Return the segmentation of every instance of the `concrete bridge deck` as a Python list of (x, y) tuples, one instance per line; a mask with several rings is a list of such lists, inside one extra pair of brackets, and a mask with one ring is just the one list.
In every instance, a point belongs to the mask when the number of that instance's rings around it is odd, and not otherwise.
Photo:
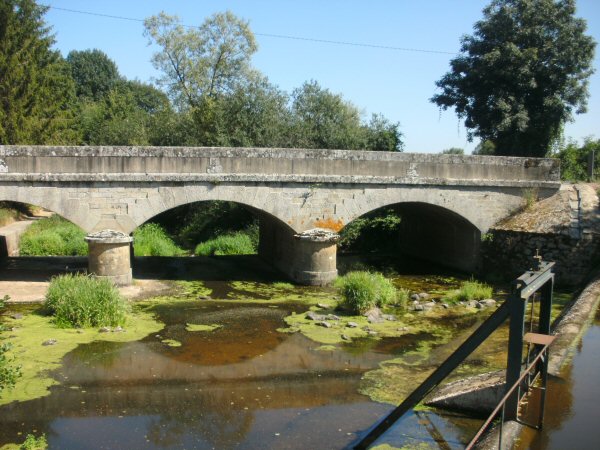
[[(313, 284), (326, 283), (335, 277), (335, 234), (354, 219), (382, 207), (395, 206), (403, 215), (403, 234), (407, 252), (429, 255), (432, 259), (466, 270), (475, 269), (481, 235), (497, 222), (521, 208), (524, 202), (524, 190), (533, 189), (541, 197), (552, 195), (560, 187), (558, 162), (552, 159), (325, 150), (236, 148), (113, 147), (0, 146), (0, 199), (33, 204), (56, 212), (89, 232), (116, 230), (126, 235), (156, 215), (180, 205), (201, 201), (224, 200), (243, 204), (259, 215), (261, 226), (260, 254), (297, 282)], [(114, 264), (130, 264), (122, 248), (118, 257), (112, 254), (100, 265), (94, 263), (94, 269), (115, 277)], [(102, 259), (106, 248), (128, 247), (129, 241), (103, 243), (97, 239), (90, 246), (93, 260)], [(327, 238), (306, 232), (316, 228), (331, 230)], [(116, 281), (125, 282), (130, 278), (130, 274)]]

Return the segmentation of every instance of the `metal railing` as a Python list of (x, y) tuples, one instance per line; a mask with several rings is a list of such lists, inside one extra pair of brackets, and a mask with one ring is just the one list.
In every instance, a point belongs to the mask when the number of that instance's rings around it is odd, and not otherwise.
[[(549, 348), (554, 339), (554, 336), (544, 335), (536, 335), (532, 338), (542, 336), (545, 343), (537, 355), (517, 380), (510, 388), (467, 446), (466, 445), (465, 450), (469, 450), (473, 449), (495, 418), (501, 413), (501, 418), (498, 433), (498, 450), (502, 450), (503, 429), (505, 418), (506, 403), (516, 391), (517, 397), (521, 399), (521, 386), (527, 378), (526, 386), (528, 391), (538, 377), (541, 373), (541, 388), (540, 409), (537, 426), (520, 420), (517, 412), (516, 421), (537, 429), (541, 429), (543, 422), (545, 402), (547, 379)], [(534, 371), (539, 368), (541, 363), (541, 370), (539, 370), (531, 376)]]

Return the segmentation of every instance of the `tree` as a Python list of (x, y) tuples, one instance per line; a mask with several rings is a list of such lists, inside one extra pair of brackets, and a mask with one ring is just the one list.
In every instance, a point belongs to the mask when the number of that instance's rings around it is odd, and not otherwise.
[(572, 120), (572, 112), (580, 113), (586, 110), (588, 77), (593, 73), (592, 64), (595, 42), (585, 34), (586, 24), (583, 19), (575, 18), (575, 0), (494, 0), (483, 10), (484, 18), (475, 24), (475, 34), (461, 38), (461, 54), (450, 61), (451, 70), (435, 83), (442, 92), (433, 96), (431, 100), (444, 110), (453, 107), (460, 118), (464, 118), (470, 141), (475, 136), (494, 142), (498, 155), (545, 156), (565, 121)]
[(366, 149), (376, 151), (402, 151), (403, 147), (402, 134), (399, 129), (400, 125), (399, 123), (392, 123), (381, 114), (373, 114), (368, 125), (365, 126), (366, 136)]
[(77, 96), (98, 100), (105, 96), (121, 79), (117, 66), (105, 53), (97, 49), (90, 50), (78, 51), (74, 50), (68, 53), (66, 60), (69, 65), (73, 79), (75, 82)]
[(37, 5), (34, 0), (4, 0), (0, 5), (0, 144), (30, 144), (69, 143), (77, 138), (70, 128), (73, 119), (71, 109), (74, 99), (74, 85), (69, 73), (68, 67), (58, 52), (51, 49), (54, 40), (42, 17), (49, 7)]
[(478, 155), (491, 156), (496, 154), (495, 145), (492, 141), (488, 140), (482, 140), (476, 147), (473, 151), (472, 154), (474, 155)]
[(561, 178), (571, 182), (588, 180), (588, 160), (593, 151), (594, 157), (595, 178), (597, 179), (600, 168), (600, 139), (594, 140), (588, 136), (581, 147), (574, 142), (570, 142), (551, 156), (558, 158), (561, 164)]
[(463, 155), (464, 155), (464, 148), (452, 147), (442, 151), (441, 154)]
[(250, 58), (257, 48), (254, 36), (246, 22), (228, 12), (215, 14), (209, 18), (198, 28), (184, 28), (177, 16), (170, 16), (162, 12), (158, 15), (147, 18), (144, 23), (146, 35), (151, 43), (157, 44), (161, 49), (153, 55), (152, 61), (154, 66), (164, 74), (159, 80), (179, 108), (198, 107), (204, 97), (214, 97), (234, 90), (236, 86), (245, 81), (250, 69)]
[(327, 89), (323, 88), (315, 81), (306, 82), (292, 93), (292, 108), (293, 122), (292, 139), (294, 146), (302, 148), (348, 149), (365, 148), (364, 134), (360, 121), (360, 111), (352, 104), (344, 100), (341, 95), (332, 93)]

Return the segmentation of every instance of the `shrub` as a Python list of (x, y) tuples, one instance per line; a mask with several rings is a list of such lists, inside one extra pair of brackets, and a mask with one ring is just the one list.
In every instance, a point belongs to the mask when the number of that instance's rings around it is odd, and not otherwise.
[(451, 291), (448, 291), (444, 297), (444, 300), (448, 302), (454, 302), (486, 299), (491, 297), (493, 293), (492, 287), (484, 283), (482, 283), (472, 280), (461, 283), (460, 289)]
[(20, 242), (20, 254), (24, 256), (70, 256), (87, 255), (88, 247), (84, 239), (86, 234), (82, 229), (58, 215), (54, 215), (50, 217), (38, 220), (30, 226), (22, 236)]
[(11, 209), (0, 207), (0, 226), (4, 226), (9, 224), (17, 220), (18, 216), (18, 212), (12, 209)]
[(376, 306), (382, 306), (396, 301), (397, 296), (397, 292), (391, 281), (385, 278), (382, 274), (363, 271), (350, 272), (337, 279), (335, 284), (339, 292), (343, 299), (344, 305), (350, 309), (352, 313), (361, 314)]
[(65, 328), (75, 327), (115, 326), (124, 324), (128, 307), (118, 290), (108, 279), (96, 278), (80, 274), (65, 274), (52, 278), (51, 282), (46, 295), (45, 306), (50, 313), (54, 315), (54, 320), (57, 326)]
[(134, 233), (134, 252), (135, 256), (181, 256), (186, 252), (177, 246), (160, 225), (153, 223), (147, 223), (138, 228)]
[(45, 434), (43, 434), (38, 438), (31, 434), (28, 434), (25, 440), (18, 450), (43, 450), (47, 449), (48, 445)]
[(243, 232), (237, 232), (235, 233), (221, 236), (201, 243), (196, 246), (195, 253), (197, 255), (209, 256), (216, 255), (236, 255), (255, 254), (257, 251), (256, 246), (251, 237), (251, 236)]

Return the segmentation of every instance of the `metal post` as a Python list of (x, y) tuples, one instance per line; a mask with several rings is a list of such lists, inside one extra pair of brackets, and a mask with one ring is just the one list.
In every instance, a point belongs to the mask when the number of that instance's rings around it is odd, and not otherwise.
[(551, 316), (552, 304), (553, 300), (553, 296), (554, 274), (551, 278), (540, 290), (541, 297), (540, 302), (540, 309), (539, 318), (538, 333), (543, 334), (550, 335)]
[[(506, 388), (507, 390), (519, 380), (521, 374), (524, 328), (524, 323), (527, 300), (522, 299), (517, 291), (512, 294), (509, 299), (510, 320), (506, 379)], [(520, 391), (518, 388), (513, 395), (508, 399), (506, 412), (505, 416), (507, 420), (513, 420), (517, 418), (520, 395)]]

